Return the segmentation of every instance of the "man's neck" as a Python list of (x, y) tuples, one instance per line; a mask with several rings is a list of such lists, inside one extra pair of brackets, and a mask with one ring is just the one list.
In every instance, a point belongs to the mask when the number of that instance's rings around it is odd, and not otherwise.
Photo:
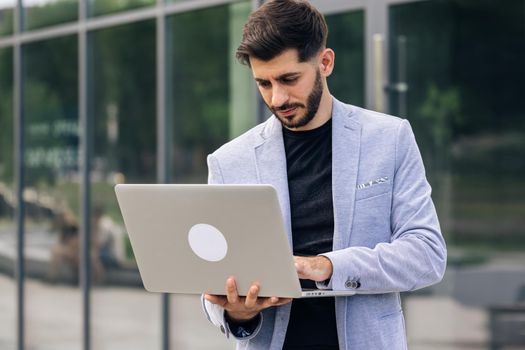
[(310, 130), (315, 129), (325, 124), (332, 117), (333, 99), (329, 91), (325, 87), (319, 106), (318, 110), (315, 116), (306, 126), (303, 130)]

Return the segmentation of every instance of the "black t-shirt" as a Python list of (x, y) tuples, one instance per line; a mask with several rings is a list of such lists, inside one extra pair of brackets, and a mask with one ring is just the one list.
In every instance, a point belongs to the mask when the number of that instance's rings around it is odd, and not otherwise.
[[(306, 131), (293, 131), (283, 128), (283, 133), (286, 155), (292, 226), (293, 247), (294, 255), (312, 256), (331, 251), (332, 247), (334, 224), (332, 190), (332, 120), (315, 129)], [(335, 302), (333, 297), (299, 299), (293, 300), (290, 318), (283, 350), (332, 350), (339, 349), (338, 344), (335, 315)], [(303, 288), (315, 288), (315, 282), (307, 280), (300, 280)]]

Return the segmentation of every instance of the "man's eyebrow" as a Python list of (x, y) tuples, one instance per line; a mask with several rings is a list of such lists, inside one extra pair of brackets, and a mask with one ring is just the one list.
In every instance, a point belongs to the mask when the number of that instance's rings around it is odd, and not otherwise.
[[(288, 72), (290, 73), (285, 73), (275, 78), (277, 79), (274, 79), (280, 81), (283, 80), (293, 78), (298, 76), (302, 73), (298, 72)], [(255, 77), (254, 80), (258, 82), (267, 82), (270, 80)]]
[(279, 76), (278, 76), (276, 80), (283, 80), (292, 78), (296, 77), (301, 74), (298, 72), (289, 72), (291, 73), (286, 73)]

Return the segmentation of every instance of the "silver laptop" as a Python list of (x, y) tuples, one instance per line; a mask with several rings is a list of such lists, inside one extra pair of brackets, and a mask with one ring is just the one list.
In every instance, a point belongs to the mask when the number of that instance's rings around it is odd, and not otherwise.
[(225, 282), (230, 275), (235, 277), (240, 295), (245, 295), (252, 283), (257, 281), (260, 285), (260, 296), (294, 297), (292, 298), (351, 295), (355, 292), (323, 290), (302, 290), (295, 268), (292, 253), (283, 222), (276, 191), (271, 185), (147, 185), (124, 184), (114, 187), (145, 289), (152, 292), (195, 294), (207, 293), (219, 295), (225, 295)]

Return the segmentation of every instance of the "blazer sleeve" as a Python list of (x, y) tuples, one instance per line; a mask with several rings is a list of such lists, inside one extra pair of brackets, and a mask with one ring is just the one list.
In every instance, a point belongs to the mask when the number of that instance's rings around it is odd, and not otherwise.
[[(235, 338), (242, 338), (243, 340), (247, 340), (257, 335), (262, 325), (262, 313), (259, 319), (259, 323), (256, 327), (254, 333), (246, 333), (246, 335), (241, 337), (236, 337), (235, 332), (231, 332), (230, 327), (225, 318), (224, 310), (221, 306), (211, 303), (204, 298), (204, 295), (201, 296), (201, 302), (203, 310), (208, 320), (217, 327), (228, 339), (231, 335)], [(214, 155), (209, 155), (207, 159), (208, 167), (208, 184), (224, 184), (224, 179), (222, 175), (218, 160)]]
[(395, 164), (390, 219), (391, 241), (378, 244), (373, 248), (355, 246), (323, 254), (332, 261), (333, 272), (330, 284), (333, 290), (345, 290), (352, 289), (359, 293), (381, 293), (409, 291), (425, 287), (440, 281), (444, 275), (446, 264), (446, 247), (441, 232), (436, 212), (431, 197), (431, 188), (426, 179), (424, 167), (414, 135), (408, 122), (403, 119), (398, 129), (396, 140)]

